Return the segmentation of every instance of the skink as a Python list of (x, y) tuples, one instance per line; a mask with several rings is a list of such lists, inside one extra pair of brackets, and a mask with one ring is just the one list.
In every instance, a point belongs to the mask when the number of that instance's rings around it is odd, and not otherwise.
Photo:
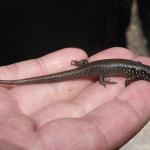
[(58, 82), (68, 80), (72, 80), (81, 78), (86, 79), (94, 78), (98, 79), (105, 88), (107, 84), (113, 84), (117, 83), (107, 78), (110, 77), (117, 76), (126, 78), (125, 82), (125, 86), (127, 86), (131, 83), (138, 80), (143, 80), (150, 81), (150, 66), (143, 64), (140, 62), (124, 59), (106, 59), (90, 62), (89, 63), (87, 59), (79, 61), (73, 60), (71, 64), (76, 66), (77, 68), (52, 74), (41, 76), (34, 77), (22, 79), (14, 80), (0, 80), (0, 84), (15, 85), (33, 84), (48, 83)]

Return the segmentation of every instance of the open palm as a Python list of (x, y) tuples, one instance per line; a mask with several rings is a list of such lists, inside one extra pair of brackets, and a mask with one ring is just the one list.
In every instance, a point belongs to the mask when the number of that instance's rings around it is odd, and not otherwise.
[[(124, 85), (124, 78), (117, 77), (112, 79), (119, 84), (109, 85), (105, 88), (97, 82), (89, 80), (80, 80), (68, 81), (56, 83), (52, 83), (9, 87), (10, 86), (1, 86), (0, 91), (0, 149), (9, 150), (88, 150), (103, 150), (116, 149), (122, 146), (140, 130), (148, 121), (150, 117), (150, 83), (145, 81), (140, 81), (132, 83), (131, 85), (125, 88)], [(64, 49), (34, 60), (30, 60), (7, 66), (1, 67), (0, 70), (0, 79), (17, 79), (48, 74), (73, 68), (70, 64), (71, 60), (79, 60), (87, 58), (87, 56), (84, 51), (78, 49), (68, 48), (69, 49)], [(125, 58), (140, 61), (146, 64), (150, 64), (150, 59), (143, 57), (135, 57), (127, 50), (120, 48), (112, 48), (99, 53), (89, 58), (89, 62), (100, 59), (113, 58)]]

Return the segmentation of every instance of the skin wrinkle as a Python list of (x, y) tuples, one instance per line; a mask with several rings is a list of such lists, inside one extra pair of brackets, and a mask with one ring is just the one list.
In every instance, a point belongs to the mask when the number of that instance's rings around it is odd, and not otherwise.
[[(38, 133), (39, 136), (40, 137), (40, 140), (44, 148), (44, 150), (57, 150), (55, 149), (55, 143), (52, 142), (53, 138), (51, 137), (51, 135), (48, 138), (49, 138), (49, 143), (50, 143), (47, 147), (47, 144), (46, 143), (47, 141), (45, 140), (45, 137), (43, 136), (44, 133), (42, 132), (42, 128), (44, 128), (43, 126), (40, 128), (39, 129), (37, 133)], [(46, 126), (47, 124), (43, 125)], [(46, 137), (47, 138), (47, 137)], [(55, 137), (54, 138), (55, 138)]]
[(105, 144), (106, 145), (108, 145), (108, 140), (106, 134), (105, 133), (107, 132), (104, 132), (105, 126), (103, 124), (103, 120), (100, 116), (97, 120), (97, 117), (93, 115), (87, 114), (89, 115), (84, 116), (83, 119), (89, 122), (91, 123), (89, 124), (92, 124), (95, 129), (96, 133), (95, 131), (96, 137), (100, 137), (96, 139), (100, 139), (102, 143), (100, 144), (104, 147), (101, 147), (102, 149), (103, 150), (107, 149), (106, 148)]
[[(78, 106), (78, 108), (79, 106), (82, 111), (80, 112), (83, 112), (82, 115), (86, 115), (85, 114), (90, 112), (92, 110), (97, 108), (93, 108), (89, 110), (89, 107), (86, 106), (90, 104), (87, 104), (84, 102), (88, 101), (89, 96), (87, 94), (83, 94), (85, 95), (82, 95), (78, 97), (77, 98), (78, 101), (76, 103), (76, 100), (73, 100), (72, 103)], [(82, 101), (82, 99), (85, 99), (85, 101), (84, 101), (80, 103), (80, 99)], [(98, 105), (97, 107), (99, 107)]]
[[(43, 138), (41, 137), (43, 137), (40, 131), (39, 133), (37, 129), (36, 128), (37, 132), (35, 132), (37, 138), (40, 144), (40, 146), (43, 148), (40, 150), (47, 150), (45, 145), (44, 142)], [(48, 149), (51, 150), (52, 150), (52, 148)], [(35, 150), (36, 150), (36, 149), (35, 148)]]
[[(16, 93), (12, 95), (16, 98), (16, 100), (18, 103), (19, 108), (20, 108), (22, 113), (27, 115), (26, 110), (25, 112), (26, 108), (28, 111), (28, 100), (27, 102), (28, 97), (25, 95), (23, 96), (22, 94), (21, 99), (22, 101), (24, 101), (22, 106), (22, 103), (18, 100), (20, 100), (20, 97), (19, 99), (17, 93)], [(19, 90), (18, 91), (19, 93)], [(29, 107), (30, 107), (30, 106), (29, 105)]]
[(19, 77), (19, 72), (18, 67), (16, 63), (9, 65), (6, 66), (6, 70), (9, 72), (14, 72), (12, 74), (14, 75), (15, 73), (15, 78), (18, 79)]
[[(39, 115), (38, 112), (32, 114), (31, 116), (35, 121), (37, 125), (37, 128), (39, 128), (44, 125), (47, 124), (47, 123), (57, 119), (64, 118), (68, 118), (72, 117), (74, 118), (78, 118), (84, 115), (85, 115), (84, 109), (83, 111), (80, 106), (79, 108), (77, 105), (70, 103), (66, 102), (62, 102), (60, 103), (52, 104), (52, 108), (55, 108), (57, 105), (57, 109), (56, 109), (52, 110), (52, 112), (49, 109), (49, 106), (44, 106), (46, 107), (42, 108), (44, 112), (45, 110), (49, 115), (49, 110), (50, 112), (51, 113), (53, 113), (59, 109), (60, 110), (64, 110), (64, 112), (61, 111), (57, 113), (59, 114), (57, 115), (55, 115), (54, 119), (51, 115), (54, 115), (52, 114), (47, 118), (51, 117), (50, 118), (52, 119), (44, 120), (42, 119), (42, 123), (39, 123), (41, 119), (42, 118), (43, 118), (44, 115), (42, 114), (40, 114), (41, 110), (39, 110)], [(36, 117), (37, 116), (39, 117)]]
[[(10, 93), (9, 91), (2, 87), (0, 87), (0, 91), (3, 91), (8, 97), (12, 97), (10, 98), (14, 100), (14, 102), (16, 102), (14, 98)], [(16, 104), (17, 106), (17, 103)]]
[[(37, 66), (40, 66), (38, 65), (34, 66), (36, 65), (34, 63), (36, 62), (32, 59), (30, 60), (21, 62), (12, 64), (7, 66), (5, 67), (7, 68), (3, 68), (7, 71), (8, 74), (10, 71), (10, 75), (12, 76), (8, 77), (12, 79), (17, 79), (24, 78), (28, 77), (30, 73), (30, 77), (31, 76), (36, 73), (38, 69)], [(35, 66), (33, 67), (37, 69), (33, 71), (35, 72), (31, 71), (33, 70), (30, 71), (30, 69), (24, 69), (25, 63), (31, 64), (31, 67)], [(23, 70), (25, 72), (24, 70), (29, 70), (30, 72), (26, 72), (25, 74), (22, 74)], [(14, 75), (16, 76), (13, 76)]]
[(126, 109), (131, 113), (129, 114), (133, 114), (130, 116), (134, 116), (136, 119), (138, 123), (137, 124), (141, 126), (143, 125), (140, 125), (142, 121), (142, 119), (140, 115), (136, 110), (135, 108), (130, 105), (131, 104), (126, 101), (124, 101), (122, 102), (121, 100), (117, 99), (119, 101), (124, 104), (122, 105), (125, 105)]
[[(35, 133), (38, 135), (38, 136), (42, 145), (43, 149), (44, 150), (55, 150), (54, 147), (56, 147), (52, 145), (54, 144), (50, 142), (49, 147), (49, 149), (47, 149), (47, 147), (45, 143), (45, 138), (43, 136), (42, 132), (40, 130), (42, 129), (38, 130), (39, 131)], [(49, 137), (50, 141), (52, 140), (50, 138), (52, 137)]]
[(94, 123), (93, 125), (91, 122), (92, 120), (88, 118), (84, 117), (77, 119), (78, 123), (80, 120), (82, 124), (83, 121), (83, 123), (82, 127), (84, 128), (85, 125), (86, 129), (88, 132), (86, 136), (89, 136), (91, 139), (91, 135), (93, 137), (92, 142), (95, 143), (96, 143), (94, 147), (90, 147), (93, 148), (96, 150), (97, 149), (104, 149), (105, 144), (103, 143), (105, 143), (105, 139), (100, 137), (102, 136), (101, 135), (103, 134), (99, 133), (101, 134), (97, 134), (98, 132), (97, 133), (97, 129)]
[[(17, 99), (15, 100), (18, 101), (18, 105), (19, 104), (21, 109), (23, 113), (30, 115), (33, 113), (31, 108), (33, 107), (29, 108), (29, 113), (28, 110), (28, 105), (31, 103), (29, 102), (31, 97), (30, 95), (28, 99), (26, 95), (23, 96), (25, 97), (21, 97), (22, 101), (19, 101), (20, 97), (18, 97), (18, 91), (21, 89), (19, 88), (18, 90), (12, 91), (13, 96)], [(56, 95), (51, 95), (53, 94), (52, 90), (53, 88), (52, 86), (50, 91), (49, 89), (50, 92), (48, 93), (47, 91), (45, 95), (44, 93), (43, 99), (47, 99), (44, 101), (46, 103), (44, 105), (46, 105), (50, 104), (51, 100), (51, 97), (53, 97), (53, 102), (56, 101), (54, 99), (56, 99), (57, 100), (55, 96)], [(37, 108), (38, 109), (35, 108), (34, 107), (35, 111), (37, 111), (37, 109), (39, 110), (39, 109), (45, 107), (42, 105), (41, 107)], [(39, 86), (41, 85), (36, 85), (36, 87)], [(22, 106), (22, 102), (23, 100), (23, 104)], [(21, 94), (23, 95), (22, 92)]]
[[(16, 101), (14, 97), (12, 97), (12, 95), (8, 92), (10, 91), (3, 89), (5, 88), (0, 87), (0, 91), (1, 92), (3, 91), (5, 93), (2, 93), (3, 94), (8, 95), (6, 96), (10, 97), (11, 100), (12, 98), (11, 105), (13, 101), (14, 106), (13, 104), (14, 107), (15, 105), (15, 109), (16, 107), (18, 111), (21, 112), (21, 110), (19, 108), (19, 106), (18, 106)], [(0, 95), (1, 98), (1, 94), (0, 92)], [(7, 102), (9, 103), (10, 100)], [(1, 109), (0, 111), (1, 113)], [(5, 95), (3, 95), (3, 96), (4, 96)], [(9, 105), (10, 104), (8, 104), (8, 105)], [(6, 108), (5, 107), (5, 109), (6, 109)], [(3, 109), (3, 111), (4, 111), (4, 110)], [(11, 111), (12, 111), (12, 110), (11, 109)], [(5, 110), (5, 112), (6, 112), (6, 111)]]
[[(80, 103), (76, 102), (76, 99), (79, 101), (83, 99), (86, 99), (87, 101), (88, 96), (85, 94), (84, 95), (80, 95), (76, 98), (73, 100), (72, 101), (73, 104), (79, 107), (80, 107), (81, 111), (82, 109), (83, 114), (86, 114), (88, 111), (85, 106), (86, 105), (81, 105)], [(82, 102), (82, 104), (83, 104), (83, 103)], [(87, 98), (86, 98), (86, 97), (87, 97)]]
[(87, 119), (91, 121), (88, 121), (95, 127), (97, 136), (99, 136), (102, 141), (103, 138), (103, 144), (102, 142), (103, 148), (102, 150), (108, 149), (107, 148), (107, 147), (109, 144), (108, 140), (109, 141), (108, 137), (106, 133), (108, 133), (108, 132), (105, 127), (105, 124), (103, 123), (104, 121), (105, 120), (101, 117), (100, 116), (97, 118), (98, 117), (91, 114), (89, 114), (83, 118), (87, 118), (85, 119), (89, 118)]
[[(15, 120), (19, 121), (19, 125), (21, 122), (25, 122), (27, 124), (23, 127), (30, 127), (31, 130), (32, 128), (34, 132), (34, 124), (33, 120), (29, 118), (29, 117), (25, 115), (20, 112), (11, 112), (11, 114), (8, 112), (2, 113), (1, 111), (0, 116), (0, 121), (2, 125), (2, 123), (6, 124), (4, 123), (9, 124), (11, 124), (9, 123)], [(4, 121), (5, 120), (7, 121)]]
[(130, 105), (131, 104), (127, 102), (129, 101), (121, 101), (121, 99), (117, 99), (118, 102), (125, 106), (126, 110), (130, 113), (128, 114), (132, 114), (130, 115), (135, 117), (133, 118), (136, 118), (138, 126), (142, 121), (142, 119), (140, 115), (136, 110), (135, 108)]
[[(23, 142), (25, 145), (23, 146), (28, 147), (30, 145), (31, 147), (31, 143), (36, 142), (35, 139), (35, 127), (33, 122), (29, 117), (24, 115), (20, 113), (8, 113), (10, 114), (6, 113), (8, 114), (2, 117), (1, 115), (0, 118), (1, 125), (0, 128), (1, 133), (0, 135), (0, 139), (7, 139), (9, 142), (10, 140), (14, 143), (15, 141), (16, 145), (23, 145)], [(28, 137), (30, 139), (31, 137), (32, 141), (27, 142)], [(11, 139), (12, 137), (12, 141)], [(22, 136), (23, 135), (25, 136)]]
[(42, 58), (44, 57), (40, 57), (40, 58), (35, 59), (35, 61), (37, 64), (38, 67), (39, 65), (42, 75), (48, 74), (48, 70)]
[[(35, 60), (31, 59), (27, 61), (23, 61), (19, 63), (15, 63), (14, 65), (16, 65), (17, 71), (17, 75), (18, 73), (17, 78), (14, 79), (17, 79), (29, 77), (33, 75), (34, 75), (35, 72), (31, 72), (34, 70), (31, 70), (28, 68), (25, 67), (28, 66), (29, 62), (31, 65), (30, 67), (33, 67), (33, 64), (35, 69), (36, 68), (37, 70), (37, 65), (36, 67), (33, 63), (35, 62), (33, 61)], [(25, 74), (21, 72), (23, 72), (24, 69), (25, 71), (24, 70)], [(26, 62), (28, 64), (25, 65)], [(30, 72), (30, 76), (29, 74)]]

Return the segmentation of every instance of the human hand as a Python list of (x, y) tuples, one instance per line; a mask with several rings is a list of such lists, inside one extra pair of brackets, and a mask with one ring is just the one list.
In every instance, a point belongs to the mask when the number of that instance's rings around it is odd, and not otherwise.
[[(97, 82), (93, 82), (89, 80), (80, 80), (60, 82), (59, 83), (28, 85), (23, 86), (5, 87), (0, 87), (0, 149), (9, 150), (110, 150), (119, 148), (134, 136), (150, 119), (150, 99), (149, 101), (150, 93), (150, 83), (145, 81), (137, 81), (125, 88), (123, 78), (116, 77), (111, 80), (117, 81), (117, 84), (109, 85), (105, 88)], [(8, 66), (0, 67), (0, 79), (17, 79), (48, 74), (73, 68), (70, 65), (71, 60), (81, 60), (87, 58), (87, 55), (82, 51), (78, 49), (69, 48), (58, 51), (37, 59), (22, 62)], [(150, 65), (150, 59), (143, 57), (134, 57), (132, 53), (127, 50), (120, 48), (112, 48), (99, 53), (89, 58), (90, 61), (109, 58), (123, 58), (137, 60)]]

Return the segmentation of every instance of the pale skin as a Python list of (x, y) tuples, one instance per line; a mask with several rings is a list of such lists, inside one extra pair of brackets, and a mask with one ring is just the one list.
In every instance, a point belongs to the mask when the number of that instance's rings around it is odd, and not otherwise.
[[(150, 119), (150, 82), (140, 81), (135, 82), (125, 88), (124, 85), (124, 78), (117, 77), (117, 78), (110, 79), (117, 82), (117, 84), (107, 86), (106, 88), (97, 82), (89, 80), (85, 80), (67, 81), (58, 83), (20, 86), (0, 86), (0, 149), (11, 150), (93, 150), (111, 150), (119, 148), (132, 138), (135, 134), (139, 132), (142, 128)], [(70, 66), (71, 60), (80, 60), (88, 58), (85, 52), (79, 49), (71, 48), (60, 50), (37, 59), (22, 62), (0, 68), (0, 79), (17, 79), (48, 74), (73, 68), (75, 66)], [(136, 57), (128, 50), (121, 48), (111, 48), (94, 55), (87, 60), (91, 61), (109, 58), (122, 58), (134, 60), (150, 65), (150, 59), (145, 57)]]

